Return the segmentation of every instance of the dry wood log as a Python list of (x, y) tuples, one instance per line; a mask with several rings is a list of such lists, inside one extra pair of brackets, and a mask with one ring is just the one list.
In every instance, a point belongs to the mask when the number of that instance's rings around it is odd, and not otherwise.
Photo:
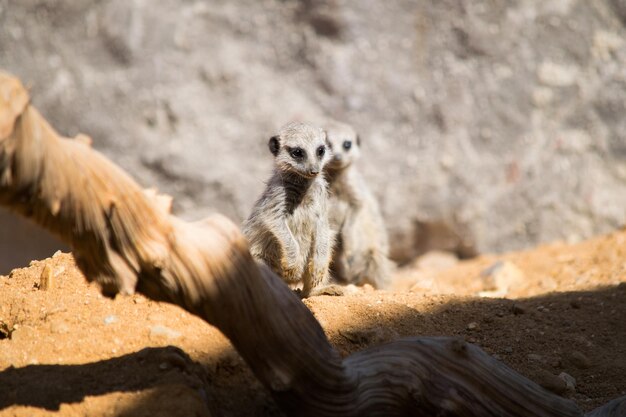
[(624, 396), (611, 401), (608, 403), (586, 414), (585, 413), (585, 417), (626, 417), (626, 396)]
[(152, 298), (177, 304), (220, 329), (228, 338), (281, 407), (292, 416), (583, 416), (574, 403), (550, 393), (473, 346), (453, 338), (417, 338), (403, 340), (368, 349), (342, 360), (329, 343), (317, 321), (295, 294), (268, 269), (258, 265), (251, 257), (244, 237), (233, 223), (219, 214), (199, 223), (185, 223), (170, 214), (165, 203), (151, 193), (146, 193), (124, 172), (88, 146), (87, 141), (61, 138), (28, 102), (28, 95), (17, 79), (0, 72), (0, 203), (55, 232), (71, 245), (77, 263), (88, 279), (97, 281), (106, 294), (141, 292)]

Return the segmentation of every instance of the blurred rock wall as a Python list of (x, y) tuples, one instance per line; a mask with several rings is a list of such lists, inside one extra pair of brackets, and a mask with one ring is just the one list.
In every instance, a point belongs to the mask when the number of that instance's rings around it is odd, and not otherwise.
[[(333, 117), (355, 124), (365, 142), (362, 169), (382, 204), (397, 259), (406, 260), (431, 247), (444, 248), (468, 257), (477, 252), (510, 250), (553, 239), (576, 240), (624, 225), (626, 197), (626, 0), (432, 0), (426, 1), (326, 0), (152, 1), (144, 0), (0, 0), (0, 66), (19, 76), (30, 87), (34, 103), (63, 134), (88, 133), (96, 146), (147, 186), (155, 185), (175, 197), (175, 212), (193, 220), (216, 210), (241, 223), (263, 188), (272, 164), (266, 141), (287, 120)], [(8, 253), (17, 232), (0, 231), (0, 252)]]

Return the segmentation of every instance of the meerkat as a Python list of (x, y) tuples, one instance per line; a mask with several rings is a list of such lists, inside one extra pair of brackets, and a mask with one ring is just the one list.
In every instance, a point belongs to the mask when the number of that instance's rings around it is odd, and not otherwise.
[(335, 285), (328, 285), (333, 236), (328, 222), (328, 186), (322, 171), (332, 155), (326, 142), (325, 133), (322, 129), (302, 123), (290, 123), (282, 128), (278, 135), (269, 138), (269, 149), (274, 156), (274, 166), (273, 173), (262, 195), (256, 203), (250, 216), (244, 223), (243, 231), (248, 240), (251, 253), (256, 260), (261, 261), (290, 284), (303, 283), (301, 295), (305, 297), (322, 294), (341, 295), (341, 289)]
[(388, 286), (393, 265), (388, 256), (389, 247), (387, 234), (377, 201), (367, 186), (355, 163), (360, 158), (360, 138), (351, 126), (337, 122), (331, 122), (326, 125), (327, 140), (333, 153), (333, 158), (325, 167), (326, 176), (329, 183), (329, 213), (330, 225), (337, 233), (331, 267), (331, 272), (334, 278), (340, 281), (357, 284), (370, 284), (376, 288), (384, 288)]

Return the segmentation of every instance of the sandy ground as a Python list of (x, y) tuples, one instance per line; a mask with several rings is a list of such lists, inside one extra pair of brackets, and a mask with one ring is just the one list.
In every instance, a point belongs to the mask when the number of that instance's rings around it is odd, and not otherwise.
[[(305, 301), (323, 326), (331, 342), (343, 356), (372, 345), (401, 337), (438, 335), (459, 336), (478, 345), (519, 372), (589, 410), (626, 393), (626, 232), (622, 231), (574, 245), (556, 243), (523, 252), (483, 257), (459, 263), (446, 254), (432, 254), (399, 271), (393, 291), (376, 291), (370, 288), (356, 289), (344, 297), (315, 297)], [(226, 339), (214, 328), (175, 306), (150, 301), (139, 295), (112, 300), (102, 297), (96, 287), (87, 283), (69, 255), (60, 253), (49, 259), (32, 262), (30, 266), (0, 277), (0, 416), (226, 416), (281, 415), (277, 408)], [(42, 275), (51, 281), (48, 290), (40, 288)], [(568, 374), (576, 381), (567, 385)]]

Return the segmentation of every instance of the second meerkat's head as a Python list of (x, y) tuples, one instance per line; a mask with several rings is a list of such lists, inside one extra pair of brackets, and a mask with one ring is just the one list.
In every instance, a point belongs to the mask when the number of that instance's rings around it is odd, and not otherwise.
[(278, 135), (271, 137), (268, 144), (270, 150), (275, 158), (275, 164), (280, 171), (288, 172), (292, 172), (306, 178), (313, 178), (321, 172), (326, 164), (331, 159), (332, 154), (327, 145), (325, 132), (321, 129), (304, 123), (292, 122), (281, 129)]
[(331, 122), (326, 127), (327, 140), (333, 153), (333, 159), (328, 163), (328, 168), (341, 170), (349, 166), (360, 157), (360, 137), (351, 126), (343, 123), (335, 122)]

